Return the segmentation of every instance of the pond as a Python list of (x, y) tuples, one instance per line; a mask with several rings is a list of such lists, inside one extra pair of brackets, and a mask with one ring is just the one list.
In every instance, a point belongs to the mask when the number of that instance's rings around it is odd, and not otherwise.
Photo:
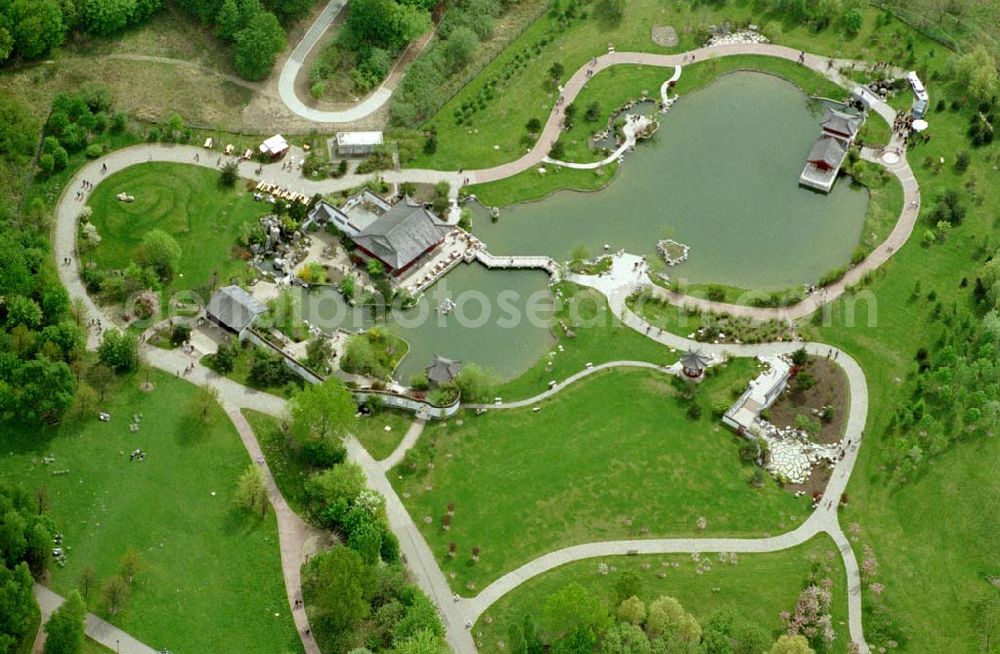
[(847, 263), (859, 240), (868, 205), (868, 192), (841, 178), (828, 196), (798, 187), (798, 179), (813, 141), (819, 134), (820, 106), (789, 82), (771, 75), (743, 72), (723, 76), (708, 87), (685, 96), (663, 117), (655, 138), (627, 155), (617, 179), (597, 193), (559, 192), (542, 201), (505, 208), (496, 224), (483, 215), (475, 221), (474, 230), (494, 254), (544, 254), (566, 261), (575, 247), (583, 244), (596, 254), (608, 243), (612, 251), (623, 248), (657, 262), (656, 241), (669, 237), (690, 246), (690, 260), (668, 270), (672, 278), (698, 283), (720, 283), (739, 287), (770, 290), (817, 282), (824, 273)]
[[(473, 362), (491, 370), (506, 381), (524, 372), (550, 349), (554, 341), (550, 328), (553, 298), (547, 287), (548, 275), (540, 271), (492, 271), (478, 264), (461, 264), (425, 294), (414, 308), (390, 313), (388, 320), (389, 328), (407, 340), (411, 349), (400, 363), (394, 377), (405, 383), (412, 374), (421, 371), (431, 363), (434, 354), (466, 362)], [(351, 332), (374, 325), (370, 309), (348, 307), (336, 291), (322, 290), (308, 295), (303, 311), (308, 320), (328, 331), (339, 327)], [(446, 297), (455, 303), (455, 309), (445, 315), (438, 310)]]

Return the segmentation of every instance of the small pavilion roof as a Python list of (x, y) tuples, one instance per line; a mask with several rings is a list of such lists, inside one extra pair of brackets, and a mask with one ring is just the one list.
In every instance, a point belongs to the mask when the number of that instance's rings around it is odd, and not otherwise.
[(439, 355), (435, 354), (432, 364), (426, 368), (428, 380), (435, 384), (447, 383), (453, 380), (460, 370), (461, 362), (443, 357)]
[(681, 356), (680, 360), (682, 367), (688, 370), (704, 370), (710, 364), (711, 360), (699, 350), (689, 349)]

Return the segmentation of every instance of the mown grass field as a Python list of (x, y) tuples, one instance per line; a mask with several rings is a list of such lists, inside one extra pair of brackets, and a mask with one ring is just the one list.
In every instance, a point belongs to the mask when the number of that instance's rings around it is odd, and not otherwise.
[[(63, 568), (53, 566), (51, 586), (63, 595), (75, 588), (82, 568), (92, 564), (101, 582), (119, 572), (120, 560), (128, 548), (138, 551), (141, 565), (126, 602), (117, 616), (108, 616), (98, 589), (89, 596), (89, 609), (154, 647), (182, 653), (215, 651), (221, 641), (238, 651), (267, 653), (302, 651), (286, 598), (273, 513), (262, 519), (242, 512), (232, 503), (238, 477), (251, 462), (228, 418), (218, 406), (211, 409), (207, 425), (192, 417), (188, 409), (195, 387), (168, 374), (152, 373), (155, 388), (148, 394), (138, 388), (145, 374), (120, 380), (100, 406), (111, 414), (111, 422), (99, 422), (95, 411), (55, 429), (5, 427), (0, 436), (0, 476), (31, 491), (44, 486), (55, 524), (63, 535), (68, 564)], [(143, 462), (130, 462), (129, 454), (138, 447), (147, 455)], [(133, 414), (143, 414), (138, 433), (128, 430)], [(50, 465), (42, 461), (47, 455), (55, 458)]]
[(497, 388), (497, 395), (508, 401), (524, 399), (545, 391), (552, 380), (560, 381), (585, 369), (587, 363), (597, 364), (620, 360), (636, 360), (665, 365), (673, 363), (679, 355), (627, 327), (612, 314), (604, 297), (595, 290), (586, 289), (567, 282), (556, 287), (560, 300), (553, 329), (557, 342), (549, 353), (523, 374)]
[[(698, 420), (686, 416), (688, 404), (677, 395), (671, 376), (650, 370), (616, 369), (579, 381), (541, 404), (537, 413), (530, 408), (464, 415), (460, 421), (429, 425), (411, 455), (388, 475), (458, 593), (472, 595), (495, 578), (545, 553), (572, 544), (618, 538), (700, 534), (710, 536), (777, 533), (793, 528), (808, 515), (808, 503), (782, 490), (769, 478), (760, 490), (749, 486), (751, 467), (740, 462), (737, 438), (710, 415), (713, 403), (731, 400), (755, 373), (756, 363), (737, 359), (701, 385), (695, 401), (704, 408)], [(444, 531), (441, 520), (449, 503), (456, 504), (450, 529)], [(473, 563), (470, 552), (475, 545), (481, 548), (480, 560)], [(449, 542), (457, 543), (457, 557), (448, 557)], [(696, 525), (700, 516), (707, 518), (707, 529), (700, 531)]]
[[(604, 557), (570, 563), (527, 581), (488, 609), (473, 628), (480, 651), (486, 654), (501, 654), (504, 650), (500, 643), (508, 639), (508, 626), (521, 621), (524, 614), (541, 615), (547, 597), (572, 583), (579, 583), (604, 601), (607, 606), (614, 608), (616, 581), (628, 571), (637, 574), (643, 583), (639, 598), (648, 603), (663, 595), (673, 596), (702, 623), (716, 611), (731, 610), (776, 636), (781, 630), (780, 612), (793, 609), (799, 592), (810, 576), (813, 566), (817, 566), (817, 576), (833, 580), (831, 613), (837, 638), (831, 652), (842, 653), (847, 651), (846, 576), (834, 543), (826, 535), (821, 535), (800, 546), (784, 551), (765, 554), (738, 554), (735, 564), (721, 562), (717, 554), (702, 554), (701, 559), (710, 561), (710, 566), (699, 566), (690, 555), (646, 555), (630, 557)], [(603, 576), (598, 570), (601, 563), (608, 567), (609, 573)]]
[[(232, 255), (241, 225), (250, 222), (267, 213), (268, 206), (257, 202), (243, 189), (234, 190), (219, 187), (219, 172), (191, 165), (162, 163), (147, 163), (133, 166), (104, 178), (89, 196), (87, 204), (93, 208), (93, 221), (103, 241), (83, 258), (105, 269), (124, 268), (134, 259), (145, 234), (152, 229), (161, 229), (175, 238), (183, 251), (177, 274), (167, 291), (196, 290), (215, 282), (216, 286), (224, 285), (243, 270), (246, 264)], [(124, 192), (135, 197), (135, 202), (125, 203), (116, 199), (117, 194)]]

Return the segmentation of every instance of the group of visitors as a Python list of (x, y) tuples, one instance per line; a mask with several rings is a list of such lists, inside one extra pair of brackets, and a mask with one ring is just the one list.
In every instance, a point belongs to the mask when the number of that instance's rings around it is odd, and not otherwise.
[(93, 183), (86, 180), (82, 180), (81, 185), (81, 189), (78, 190), (75, 195), (75, 199), (78, 201), (85, 199), (87, 193), (94, 188)]
[(893, 123), (892, 130), (893, 134), (903, 136), (907, 135), (913, 128), (913, 124), (914, 120), (912, 114), (901, 112), (897, 112)]

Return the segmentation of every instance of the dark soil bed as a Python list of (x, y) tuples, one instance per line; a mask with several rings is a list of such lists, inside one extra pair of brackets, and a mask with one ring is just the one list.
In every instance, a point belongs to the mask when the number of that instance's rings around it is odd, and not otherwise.
[[(811, 357), (800, 371), (798, 375), (808, 375), (816, 382), (806, 390), (801, 390), (794, 379), (789, 384), (789, 388), (767, 411), (770, 422), (779, 427), (796, 426), (796, 416), (803, 414), (820, 424), (821, 428), (812, 438), (817, 443), (834, 443), (842, 438), (849, 409), (849, 401), (846, 374), (837, 364), (826, 358)], [(816, 412), (822, 412), (826, 406), (832, 408), (832, 419), (828, 422), (820, 419)]]

